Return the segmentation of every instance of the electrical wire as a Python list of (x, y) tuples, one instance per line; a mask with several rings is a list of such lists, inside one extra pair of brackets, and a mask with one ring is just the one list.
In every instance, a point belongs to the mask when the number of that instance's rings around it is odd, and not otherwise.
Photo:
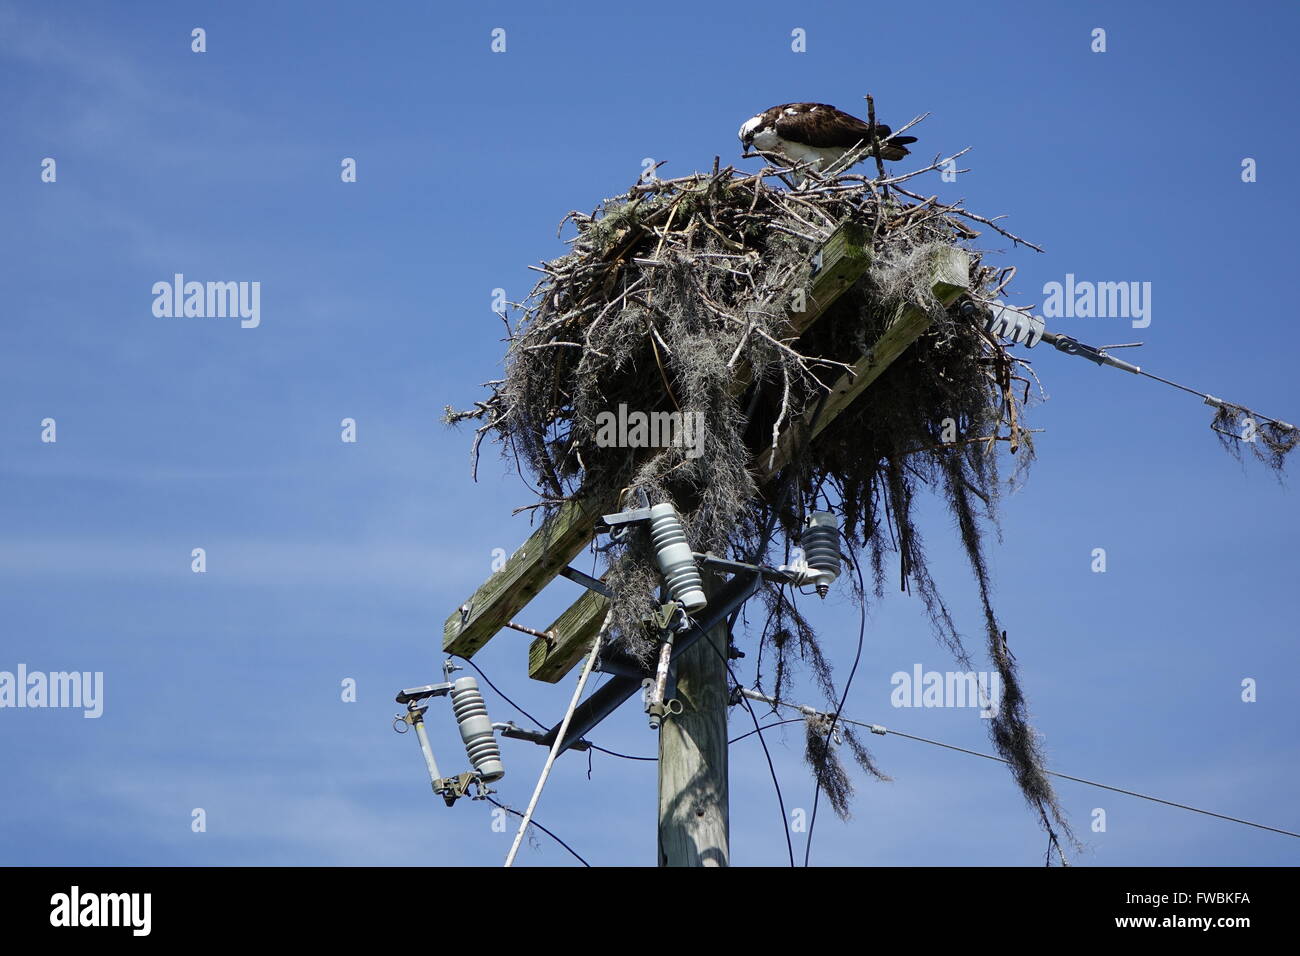
[[(1066, 354), (1077, 355), (1099, 364), (1106, 364), (1158, 382), (1204, 399), (1205, 404), (1221, 409), (1226, 407), (1235, 408), (1247, 413), (1253, 418), (1276, 426), (1286, 431), (1296, 431), (1296, 426), (1284, 421), (1266, 416), (1246, 406), (1228, 402), (1210, 394), (1152, 373), (1141, 367), (1116, 359), (1108, 354), (1110, 349), (1134, 347), (1143, 343), (1095, 347), (1080, 343), (1071, 337), (1044, 331), (1041, 339)], [(1011, 310), (1024, 313), (1020, 308)]]
[(614, 751), (598, 746), (592, 743), (590, 749), (604, 753), (608, 755), (628, 760), (639, 761), (658, 762), (658, 757), (628, 755)]
[[(763, 731), (787, 724), (804, 722), (802, 718), (793, 718), (772, 722), (728, 740), (728, 744), (734, 744)], [(607, 749), (591, 743), (591, 750), (598, 751), (617, 758), (635, 761), (658, 762), (659, 757), (630, 755)]]
[(749, 731), (728, 741), (729, 744), (735, 744), (761, 731), (793, 723), (804, 723), (804, 718), (791, 718), (766, 724), (759, 728), (753, 731)]
[[(1255, 828), (1300, 839), (1299, 833), (1238, 818), (1119, 787), (1052, 770), (1043, 770), (1049, 775), (1094, 787), (1213, 817)], [(867, 729), (879, 735), (893, 735), (974, 756), (1006, 764), (1007, 760), (1001, 757), (884, 727), (879, 725), (842, 717), (840, 722)], [(773, 701), (773, 705), (797, 709), (799, 705), (781, 701)], [(797, 718), (785, 722), (797, 722)]]
[[(535, 818), (531, 820), (531, 825), (537, 828), (552, 838), (571, 854), (584, 866), (590, 868), (590, 864), (569, 845), (550, 830), (541, 824)], [(516, 816), (523, 817), (522, 813), (495, 800), (489, 795), (485, 795), (485, 799), (497, 807)]]
[[(1261, 824), (1130, 790), (1051, 770), (1044, 770), (1047, 774), (1087, 785), (1194, 812), (1296, 838), (1300, 838), (1300, 833)], [(885, 728), (886, 733), (1000, 762), (1007, 763), (1004, 758)], [(868, 728), (872, 725), (846, 720), (845, 722)]]
[[(831, 737), (840, 718), (853, 680), (860, 663), (864, 644), (866, 616), (865, 582), (858, 563), (850, 555), (846, 555), (853, 566), (859, 583), (860, 607), (860, 627), (854, 661), (834, 716), (827, 731), (825, 745), (829, 753)], [(812, 841), (817, 814), (820, 794), (822, 790), (822, 779), (820, 773), (816, 776), (815, 794), (806, 841), (804, 867), (809, 866)]]
[(1237, 406), (1209, 394), (1162, 377), (1149, 372), (1144, 369), (1139, 369), (1138, 374), (1175, 388), (1202, 398), (1209, 404), (1219, 408), (1226, 404), (1247, 411), (1254, 418), (1280, 427), (1286, 430), (1294, 430), (1295, 426), (1283, 421), (1266, 416), (1244, 406)]
[[(503, 693), (488, 677), (483, 670), (467, 658), (457, 655), (453, 655), (469, 663), (489, 687), (513, 707), (540, 728), (544, 725), (540, 721)], [(626, 759), (642, 761), (657, 761), (658, 757), (642, 757), (623, 754), (591, 744), (591, 749), (605, 753), (609, 755)]]

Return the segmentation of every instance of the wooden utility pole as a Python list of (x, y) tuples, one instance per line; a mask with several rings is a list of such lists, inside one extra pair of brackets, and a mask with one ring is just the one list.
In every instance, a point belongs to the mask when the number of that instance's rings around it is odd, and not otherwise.
[[(682, 705), (682, 713), (664, 717), (659, 737), (658, 865), (720, 867), (729, 866), (728, 736), (727, 731), (728, 700), (727, 660), (730, 630), (725, 619), (676, 658), (676, 698)], [(716, 581), (706, 574), (706, 593), (711, 597), (717, 592)]]

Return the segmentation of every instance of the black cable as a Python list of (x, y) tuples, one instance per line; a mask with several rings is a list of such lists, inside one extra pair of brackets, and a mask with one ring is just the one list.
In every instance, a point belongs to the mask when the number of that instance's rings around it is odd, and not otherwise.
[[(829, 726), (826, 737), (827, 758), (829, 758), (830, 739), (839, 720), (853, 680), (859, 666), (864, 644), (866, 617), (865, 582), (859, 565), (851, 555), (846, 555), (854, 568), (859, 583), (860, 611), (860, 628), (854, 661), (838, 706)], [(815, 795), (807, 834), (804, 865), (809, 866), (812, 841), (822, 785), (821, 773), (817, 773)]]
[[(530, 822), (530, 826), (534, 826), (551, 837), (587, 868), (591, 866), (587, 861), (551, 831), (539, 823), (535, 817)], [(491, 803), (499, 808), (522, 818), (524, 814), (500, 803), (485, 793), (484, 797)]]
[(739, 736), (728, 741), (729, 745), (737, 743), (753, 735), (762, 731), (783, 725), (793, 723), (800, 723), (804, 722), (804, 718), (790, 718), (764, 725), (756, 730), (747, 732)]
[(616, 757), (629, 760), (655, 762), (659, 761), (657, 757), (648, 757), (629, 755), (617, 752), (593, 744), (590, 745), (590, 749), (597, 751)]

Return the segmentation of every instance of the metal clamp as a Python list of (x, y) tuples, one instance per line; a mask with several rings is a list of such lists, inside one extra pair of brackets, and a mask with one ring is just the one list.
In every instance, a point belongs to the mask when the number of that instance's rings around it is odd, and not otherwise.
[(1108, 354), (1104, 348), (1098, 348), (1087, 345), (1069, 336), (1056, 333), (1043, 332), (1042, 338), (1058, 350), (1066, 354), (1079, 356), (1099, 365), (1106, 365), (1136, 374), (1142, 372), (1140, 367), (1116, 358)]

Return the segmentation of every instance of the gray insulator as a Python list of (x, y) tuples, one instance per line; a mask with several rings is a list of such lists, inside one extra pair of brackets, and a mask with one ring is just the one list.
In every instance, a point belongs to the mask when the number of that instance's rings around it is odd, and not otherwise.
[(658, 564), (667, 584), (671, 598), (682, 603), (688, 612), (694, 612), (704, 607), (708, 603), (703, 591), (702, 579), (689, 545), (680, 519), (671, 503), (661, 503), (650, 508), (651, 537)]
[(454, 682), (450, 695), (453, 709), (468, 756), (473, 766), (485, 782), (495, 781), (505, 775), (499, 748), (486, 707), (485, 702), (474, 677), (463, 677)]
[(1001, 302), (993, 302), (991, 306), (991, 313), (985, 325), (986, 330), (992, 334), (1032, 348), (1042, 339), (1045, 327), (1043, 318), (1008, 306)]
[(830, 585), (841, 573), (840, 540), (837, 518), (832, 512), (822, 511), (810, 514), (807, 519), (808, 523), (801, 536), (800, 543), (807, 566), (818, 573), (819, 579), (816, 586), (819, 594), (825, 595)]

